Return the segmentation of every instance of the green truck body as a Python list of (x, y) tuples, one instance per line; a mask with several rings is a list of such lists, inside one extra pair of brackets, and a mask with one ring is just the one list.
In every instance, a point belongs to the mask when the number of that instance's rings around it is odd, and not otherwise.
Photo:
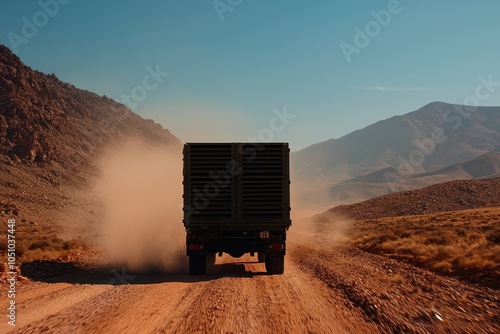
[(184, 213), (183, 221), (186, 232), (186, 243), (190, 274), (200, 275), (205, 273), (207, 263), (214, 263), (216, 254), (227, 253), (234, 257), (240, 257), (248, 252), (252, 255), (258, 253), (259, 262), (265, 262), (267, 272), (271, 274), (282, 274), (284, 270), (284, 256), (286, 252), (286, 233), (291, 224), (290, 215), (290, 190), (289, 147), (287, 143), (188, 143), (184, 145), (183, 155), (184, 159), (183, 180), (184, 193), (183, 197)]

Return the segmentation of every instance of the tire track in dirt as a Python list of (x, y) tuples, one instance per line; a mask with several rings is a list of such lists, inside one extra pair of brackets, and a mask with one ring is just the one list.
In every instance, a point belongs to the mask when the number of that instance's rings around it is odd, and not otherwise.
[[(257, 263), (257, 257), (244, 256), (236, 260), (224, 255), (205, 276), (195, 277), (189, 275), (150, 273), (136, 274), (131, 284), (111, 285), (106, 278), (89, 275), (94, 280), (83, 284), (26, 282), (19, 288), (18, 326), (10, 333), (124, 333), (333, 333), (378, 333), (397, 332), (420, 333), (496, 333), (498, 328), (498, 304), (492, 296), (483, 291), (392, 260), (344, 247), (324, 246), (297, 238), (290, 240), (286, 259), (284, 275), (266, 275), (263, 263)], [(472, 304), (461, 304), (457, 296), (459, 290)], [(400, 277), (400, 281), (395, 281), (393, 277)]]
[(57, 314), (49, 316), (20, 329), (13, 333), (37, 333), (45, 331), (52, 333), (118, 333), (137, 332), (143, 329), (145, 333), (152, 332), (162, 324), (172, 324), (181, 320), (179, 314), (183, 307), (190, 307), (192, 303), (190, 295), (197, 290), (201, 290), (201, 286), (196, 287), (189, 283), (170, 282), (159, 284), (147, 284), (108, 286), (106, 290), (99, 294), (86, 299), (70, 307), (65, 308)]
[[(38, 288), (25, 292), (20, 287), (16, 295), (17, 315), (17, 324), (15, 328), (2, 321), (0, 328), (1, 333), (17, 332), (21, 328), (28, 326), (33, 323), (44, 322), (44, 319), (51, 319), (67, 309), (99, 294), (108, 289), (106, 286), (90, 286), (72, 285), (64, 283), (57, 283), (59, 284), (49, 285), (44, 284)], [(28, 317), (24, 316), (29, 313)]]
[(269, 333), (294, 332), (323, 333), (327, 332), (348, 333), (357, 328), (357, 332), (375, 333), (376, 327), (364, 323), (360, 317), (333, 297), (331, 292), (324, 284), (298, 269), (293, 260), (287, 258), (285, 275), (270, 276), (265, 273), (264, 263), (256, 263), (256, 257), (244, 256), (238, 260), (226, 256), (218, 259), (218, 264), (206, 276), (196, 277), (185, 275), (150, 274), (136, 277), (129, 285), (106, 285), (102, 279), (90, 284), (44, 283), (32, 283), (26, 286), (19, 315), (19, 326), (11, 333), (39, 333), (43, 332), (58, 333), (208, 333)]
[[(179, 332), (206, 333), (286, 333), (351, 333), (355, 328), (358, 333), (376, 333), (378, 329), (374, 325), (364, 322), (362, 318), (333, 297), (331, 291), (320, 281), (313, 279), (307, 274), (299, 270), (291, 259), (286, 261), (286, 274), (271, 276), (265, 273), (264, 264), (255, 263), (256, 257), (245, 256), (239, 259), (233, 259), (225, 256), (220, 260), (232, 275), (213, 279), (205, 286), (204, 291), (194, 302), (198, 307), (192, 308), (186, 316), (185, 322), (175, 330)], [(231, 266), (239, 268), (238, 270), (229, 271)]]
[(322, 281), (337, 295), (343, 296), (344, 302), (363, 312), (365, 320), (375, 322), (381, 332), (430, 333), (500, 333), (500, 307), (498, 295), (494, 290), (469, 285), (451, 278), (440, 276), (428, 271), (385, 257), (367, 253), (351, 247), (322, 245), (315, 243), (302, 242), (293, 244), (290, 254), (299, 266)]

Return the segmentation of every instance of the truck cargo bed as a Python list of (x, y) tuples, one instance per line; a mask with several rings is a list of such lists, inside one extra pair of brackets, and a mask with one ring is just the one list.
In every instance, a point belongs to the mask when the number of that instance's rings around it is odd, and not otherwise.
[(192, 229), (232, 229), (245, 228), (258, 229), (263, 226), (267, 227), (286, 228), (290, 226), (290, 199), (289, 186), (290, 182), (289, 167), (289, 149), (287, 143), (220, 143), (216, 144), (206, 143), (187, 143), (184, 148), (184, 225)]

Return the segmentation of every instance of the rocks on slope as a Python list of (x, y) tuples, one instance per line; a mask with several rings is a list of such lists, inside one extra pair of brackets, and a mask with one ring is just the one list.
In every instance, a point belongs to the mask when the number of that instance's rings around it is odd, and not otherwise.
[(415, 190), (385, 195), (355, 204), (337, 206), (327, 211), (328, 215), (341, 217), (343, 219), (353, 219), (358, 220), (409, 215), (417, 215), (482, 207), (500, 205), (500, 178), (493, 179), (471, 180), (461, 180), (442, 183)]
[(180, 148), (180, 141), (160, 125), (151, 120), (145, 120), (133, 113), (123, 105), (104, 96), (99, 96), (91, 92), (79, 89), (72, 85), (62, 82), (54, 75), (46, 75), (24, 65), (20, 59), (4, 46), (0, 44), (0, 153), (4, 162), (18, 162), (25, 165), (40, 164), (48, 164), (75, 172), (83, 166), (89, 166), (93, 157), (110, 141), (126, 137), (135, 137), (153, 143), (172, 144)]

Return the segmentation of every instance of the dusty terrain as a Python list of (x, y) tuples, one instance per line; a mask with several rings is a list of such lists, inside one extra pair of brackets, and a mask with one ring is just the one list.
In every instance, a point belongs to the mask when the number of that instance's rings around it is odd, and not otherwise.
[[(499, 180), (463, 181), (377, 199), (371, 202), (335, 208), (326, 213), (321, 224), (310, 224), (295, 218), (289, 237), (284, 275), (266, 275), (264, 266), (248, 255), (237, 260), (223, 255), (205, 277), (193, 277), (186, 274), (185, 264), (174, 262), (187, 260), (177, 246), (183, 243), (182, 229), (179, 160), (166, 159), (167, 152), (180, 156), (181, 141), (153, 121), (143, 119), (115, 101), (77, 88), (27, 67), (5, 47), (0, 46), (0, 234), (7, 235), (7, 219), (16, 219), (17, 327), (7, 325), (6, 312), (1, 314), (0, 333), (362, 333), (500, 333), (500, 303), (498, 291), (498, 230)], [(433, 267), (436, 261), (422, 262), (418, 250), (436, 247), (455, 247), (454, 240), (464, 241), (458, 252), (447, 252), (448, 269), (455, 270), (455, 264), (480, 265), (454, 276)], [(160, 263), (164, 271), (132, 270), (120, 265), (113, 265), (104, 254), (109, 243), (102, 243), (104, 221), (118, 245), (119, 259), (134, 264), (156, 265), (170, 256), (169, 263)], [(8, 304), (5, 268), (8, 240), (0, 238), (0, 309), (6, 310)], [(120, 151), (118, 147), (131, 137), (155, 148), (138, 147)], [(445, 245), (434, 234), (454, 233), (462, 229), (457, 238), (445, 238)], [(407, 241), (415, 242), (415, 248), (402, 247)], [(100, 186), (104, 202), (96, 193), (96, 184)], [(169, 145), (167, 151), (159, 150), (158, 145)], [(294, 212), (307, 211), (296, 204)], [(401, 257), (402, 249), (412, 250)], [(400, 230), (415, 231), (411, 235)]]
[[(64, 241), (64, 234), (88, 236), (82, 242), (93, 235), (92, 223), (102, 218), (101, 209), (83, 190), (68, 190), (58, 199), (55, 193), (47, 194), (56, 206), (54, 210), (44, 209), (44, 203), (24, 202), (18, 216), (30, 215), (47, 227), (48, 232), (28, 222), (20, 223), (18, 233), (27, 244), (17, 288), (17, 326), (13, 328), (4, 322), (0, 323), (0, 332), (21, 333), (343, 333), (498, 333), (500, 329), (500, 297), (498, 291), (498, 252), (497, 226), (500, 215), (498, 207), (492, 207), (430, 213), (424, 210), (420, 214), (378, 218), (369, 210), (357, 220), (340, 220), (348, 225), (335, 225), (340, 221), (331, 219), (310, 229), (296, 219), (290, 233), (284, 275), (270, 276), (265, 273), (264, 265), (249, 256), (234, 259), (224, 255), (205, 277), (187, 276), (185, 268), (162, 271), (135, 271), (101, 262), (100, 253), (78, 243), (65, 247), (65, 242), (78, 242), (78, 237)], [(485, 242), (482, 249), (462, 249), (473, 253), (459, 255), (482, 266), (460, 276), (444, 274), (427, 263), (419, 263), (419, 253), (406, 252), (402, 257), (400, 247), (413, 245), (410, 241), (420, 241), (427, 247), (444, 246), (435, 236), (457, 232), (459, 227), (465, 232), (450, 238), (472, 245), (477, 241)], [(383, 206), (397, 206), (395, 199), (411, 197), (414, 205), (436, 191), (435, 187), (411, 194), (396, 194), (371, 206), (376, 213)], [(484, 205), (481, 199), (495, 197), (468, 190), (462, 182), (454, 184), (469, 193), (469, 198), (458, 192), (463, 202)], [(28, 195), (38, 194), (26, 184), (19, 188)], [(343, 207), (343, 212), (360, 212), (359, 206)], [(451, 185), (444, 185), (448, 192), (448, 199), (453, 199)], [(6, 309), (8, 300), (2, 297), (0, 307)], [(42, 240), (46, 242), (48, 249), (38, 250)], [(492, 189), (479, 187), (487, 193)], [(337, 217), (329, 211), (328, 218)], [(399, 201), (401, 211), (405, 202)], [(450, 257), (458, 254), (447, 251)], [(2, 278), (2, 289), (7, 289)], [(11, 216), (9, 211), (3, 218)]]
[[(72, 263), (50, 262), (35, 262), (23, 265), (23, 274), (29, 278), (20, 283), (18, 300), (18, 324), (14, 329), (4, 322), (0, 324), (0, 332), (19, 333), (297, 333), (499, 333), (500, 302), (498, 293), (494, 290), (469, 285), (451, 278), (446, 278), (395, 260), (343, 246), (327, 246), (316, 241), (304, 241), (305, 237), (292, 236), (289, 244), (285, 275), (270, 276), (265, 273), (264, 265), (249, 256), (238, 259), (228, 257), (218, 258), (216, 266), (205, 277), (192, 277), (183, 273), (135, 272), (88, 266), (79, 267)], [(2, 310), (7, 303), (2, 299)]]
[(387, 217), (428, 214), (440, 212), (458, 210), (496, 206), (500, 205), (500, 178), (491, 178), (493, 179), (469, 180), (457, 180), (433, 185), (420, 189), (385, 195), (350, 205), (343, 205), (337, 206), (329, 210), (325, 214), (333, 217), (337, 217), (341, 219), (349, 219), (360, 220)]
[[(414, 261), (418, 254), (406, 253), (406, 258), (399, 256), (401, 250), (394, 245), (376, 241), (382, 236), (388, 242), (402, 241), (397, 230), (431, 233), (432, 229), (418, 229), (432, 224), (438, 234), (456, 231), (453, 224), (460, 224), (465, 230), (484, 239), (488, 233), (480, 228), (498, 225), (499, 212), (497, 207), (464, 210), (410, 216), (367, 218), (360, 215), (358, 220), (347, 220), (348, 228), (336, 229), (335, 220), (330, 220), (326, 230), (309, 230), (296, 219), (290, 233), (284, 275), (270, 276), (265, 273), (264, 265), (248, 256), (235, 260), (225, 255), (205, 277), (191, 277), (182, 269), (166, 271), (133, 271), (95, 261), (101, 257), (87, 242), (95, 233), (93, 227), (102, 217), (102, 208), (84, 188), (60, 187), (57, 192), (42, 190), (43, 181), (27, 177), (34, 186), (18, 181), (18, 188), (5, 190), (16, 209), (19, 221), (18, 236), (24, 251), (17, 295), (17, 325), (14, 329), (4, 321), (0, 325), (0, 333), (285, 333), (497, 333), (500, 329), (500, 301), (494, 268), (488, 268), (490, 284), (484, 285), (481, 280), (442, 275), (426, 269), (424, 264)], [(416, 195), (395, 194), (397, 198), (411, 197), (414, 204), (419, 205)], [(471, 191), (471, 197), (459, 196), (466, 202), (475, 198), (486, 198)], [(498, 247), (498, 240), (493, 237), (485, 247)], [(483, 260), (488, 253), (476, 250), (473, 254)], [(0, 308), (5, 309), (8, 301), (2, 295)], [(379, 199), (379, 205), (371, 205), (374, 210), (387, 203)], [(1, 217), (5, 220), (13, 215), (12, 209)], [(343, 211), (361, 212), (355, 206)], [(3, 278), (2, 289), (6, 291), (7, 287)]]
[(476, 284), (500, 289), (500, 207), (490, 207), (478, 209), (472, 209), (414, 216), (391, 217), (345, 222), (334, 222), (326, 227), (317, 227), (328, 233), (330, 242), (337, 240), (366, 251), (399, 259), (436, 272), (445, 275), (456, 277), (462, 280)]
[[(98, 165), (107, 151), (128, 140), (137, 140), (153, 145), (169, 146), (169, 150), (178, 152), (182, 146), (181, 142), (167, 130), (152, 120), (146, 120), (133, 113), (125, 106), (113, 100), (60, 81), (55, 75), (46, 75), (27, 66), (5, 46), (0, 45), (0, 219), (5, 222), (10, 218), (16, 219), (16, 234), (19, 241), (16, 245), (18, 259), (27, 260), (39, 258), (57, 257), (63, 253), (86, 252), (95, 237), (95, 224), (102, 219), (103, 208), (95, 198), (93, 190), (95, 179), (100, 177), (102, 170)], [(5, 238), (0, 238), (0, 249), (3, 263), (7, 243)], [(0, 233), (6, 236), (7, 224), (1, 223)]]

